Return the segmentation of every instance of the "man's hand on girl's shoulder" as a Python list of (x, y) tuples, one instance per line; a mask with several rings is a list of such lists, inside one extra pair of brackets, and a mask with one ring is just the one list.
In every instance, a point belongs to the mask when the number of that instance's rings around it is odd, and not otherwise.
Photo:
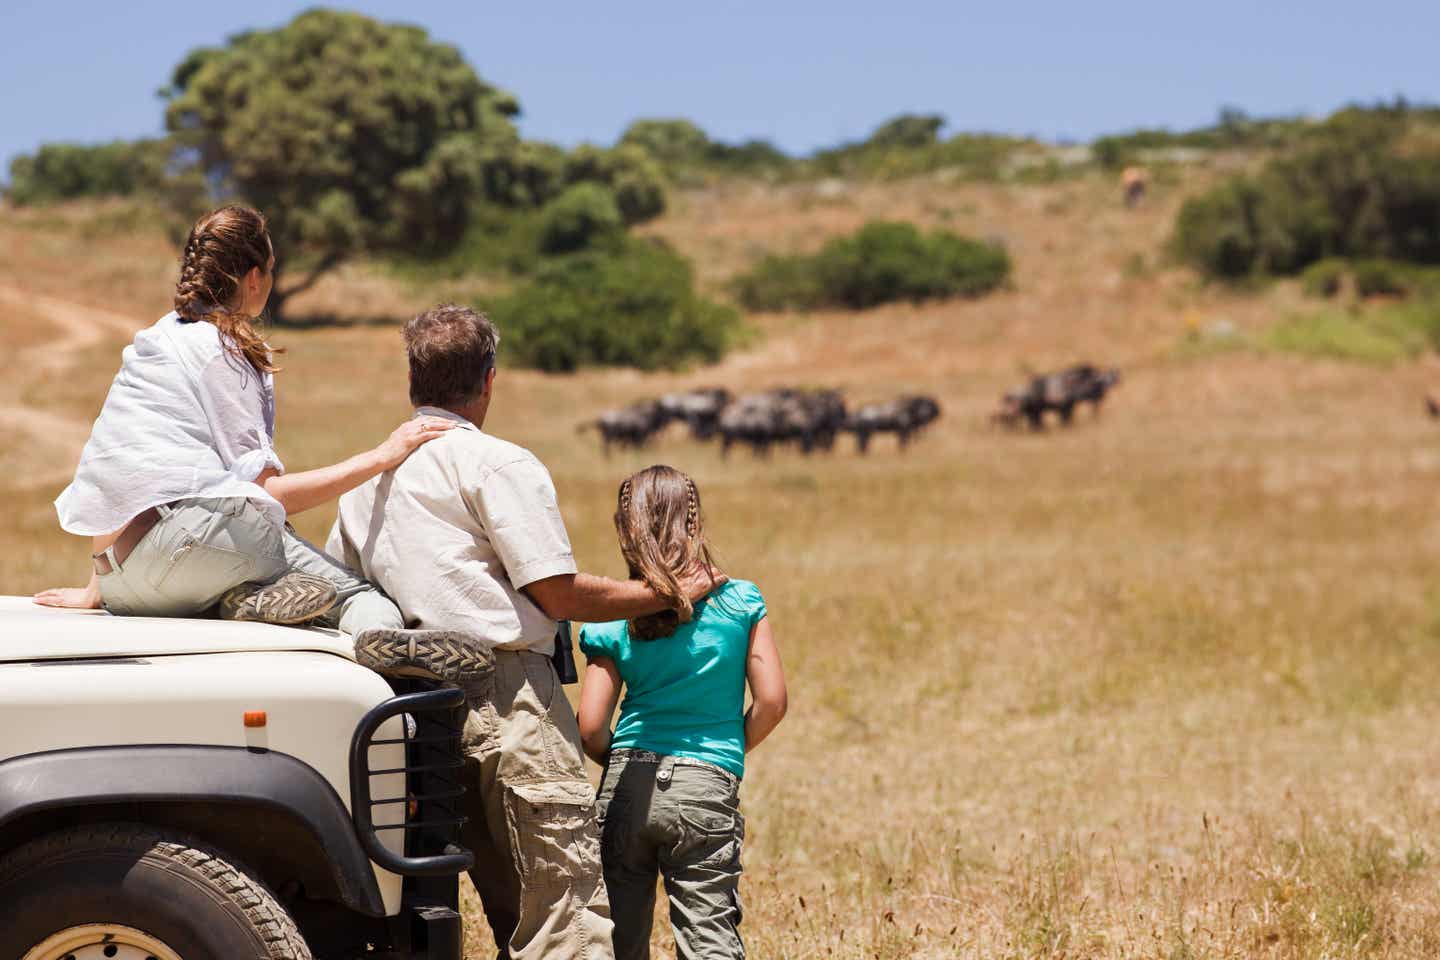
[(697, 602), (703, 599), (716, 589), (728, 581), (728, 575), (712, 568), (702, 566), (688, 572), (682, 577), (680, 582), (687, 595), (692, 602)]

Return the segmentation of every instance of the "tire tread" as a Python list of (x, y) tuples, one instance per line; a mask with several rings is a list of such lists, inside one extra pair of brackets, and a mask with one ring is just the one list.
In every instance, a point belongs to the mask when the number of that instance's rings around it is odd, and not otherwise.
[(313, 960), (312, 955), (292, 916), (262, 881), (215, 849), (183, 833), (164, 831), (139, 824), (109, 823), (70, 828), (32, 840), (0, 861), (0, 888), (10, 879), (20, 876), (42, 863), (52, 862), (76, 851), (117, 848), (154, 856), (194, 873), (232, 902), (260, 934), (266, 945), (264, 960)]

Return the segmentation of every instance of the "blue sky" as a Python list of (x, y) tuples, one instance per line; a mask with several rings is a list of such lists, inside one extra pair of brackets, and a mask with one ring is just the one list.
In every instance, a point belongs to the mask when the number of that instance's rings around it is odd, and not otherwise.
[[(1415, 101), (1440, 101), (1440, 2), (1217, 0), (1205, 3), (1023, 1), (977, 3), (912, 0), (729, 2), (498, 3), (377, 0), (346, 5), (383, 19), (409, 21), (460, 47), (484, 79), (515, 92), (524, 108), (523, 134), (565, 143), (612, 142), (634, 117), (688, 116), (721, 140), (762, 136), (795, 153), (862, 136), (887, 116), (906, 111), (943, 112), (954, 129), (978, 129), (1076, 139), (1142, 126), (1190, 127), (1210, 122), (1225, 103), (1257, 114), (1326, 112), (1345, 102), (1403, 95)], [(150, 0), (129, 5), (97, 0), (0, 0), (0, 172), (15, 154), (52, 140), (92, 141), (159, 133), (162, 108), (154, 94), (187, 49), (220, 43), (235, 30), (280, 25), (309, 4), (263, 0), (219, 4)]]

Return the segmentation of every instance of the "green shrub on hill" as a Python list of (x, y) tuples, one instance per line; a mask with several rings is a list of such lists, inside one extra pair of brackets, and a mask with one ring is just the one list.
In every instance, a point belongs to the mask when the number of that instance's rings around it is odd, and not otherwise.
[(1412, 291), (1413, 278), (1404, 265), (1381, 259), (1370, 259), (1356, 262), (1354, 266), (1354, 272), (1356, 291), (1361, 297), (1376, 296), (1403, 296)]
[(125, 196), (158, 191), (165, 182), (174, 145), (164, 138), (132, 141), (119, 141), (91, 146), (71, 144), (45, 144), (34, 153), (17, 156), (10, 165), (10, 185), (6, 194), (12, 202), (22, 205), (52, 202), (83, 197)]
[(768, 310), (840, 306), (858, 310), (893, 301), (917, 301), (954, 296), (979, 296), (1004, 284), (1011, 273), (1009, 253), (999, 247), (942, 230), (923, 233), (910, 223), (873, 221), (852, 236), (833, 239), (816, 254), (789, 256), (770, 255), (734, 282), (734, 292), (742, 304), (751, 309)]
[(675, 182), (692, 184), (702, 182), (707, 175), (774, 175), (791, 169), (796, 162), (769, 142), (755, 139), (733, 144), (713, 140), (693, 122), (679, 118), (638, 119), (628, 127), (620, 139), (619, 146), (641, 149), (661, 165), (669, 178)]
[(1309, 296), (1329, 299), (1339, 293), (1348, 269), (1346, 261), (1336, 258), (1328, 258), (1316, 262), (1306, 269), (1301, 277), (1302, 291)]
[(589, 251), (559, 258), (542, 266), (531, 281), (511, 294), (487, 305), (502, 334), (502, 348), (512, 362), (553, 372), (569, 372), (588, 365), (634, 366), (642, 369), (671, 368), (693, 361), (713, 362), (721, 357), (739, 329), (740, 317), (733, 309), (701, 298), (696, 292), (690, 263), (667, 249), (649, 241), (629, 240), (612, 252)]
[(589, 145), (581, 145), (566, 156), (564, 162), (564, 180), (566, 184), (595, 183), (608, 187), (613, 191), (618, 208), (626, 225), (636, 224), (658, 217), (665, 209), (664, 179), (661, 170), (650, 155), (638, 147), (623, 145), (609, 150)]
[(867, 145), (874, 147), (890, 146), (895, 147), (921, 147), (933, 145), (939, 141), (939, 130), (945, 126), (946, 120), (944, 116), (936, 114), (901, 114), (886, 121), (874, 131), (868, 140)]
[(768, 255), (756, 263), (749, 271), (734, 278), (731, 283), (731, 292), (743, 306), (752, 310), (777, 310), (814, 308), (828, 301), (814, 257), (799, 255)]
[(644, 150), (668, 169), (676, 169), (704, 163), (712, 144), (707, 134), (693, 122), (682, 118), (652, 118), (635, 120), (622, 134), (619, 144), (634, 146)]
[(905, 114), (885, 121), (865, 140), (819, 151), (797, 164), (800, 175), (886, 179), (904, 178), (942, 169), (954, 170), (971, 179), (992, 180), (1003, 174), (1011, 157), (1017, 152), (1038, 147), (1033, 139), (985, 133), (962, 133), (945, 140), (938, 135), (945, 122), (942, 116)]
[(1257, 176), (1238, 176), (1186, 202), (1177, 217), (1172, 243), (1177, 255), (1210, 276), (1232, 280), (1252, 276), (1293, 274), (1326, 257), (1380, 258), (1419, 263), (1440, 263), (1440, 146), (1432, 139), (1407, 137), (1413, 127), (1409, 113), (1377, 110), (1344, 110), (1304, 136), (1305, 145), (1292, 154), (1272, 160)]
[(542, 210), (538, 244), (541, 252), (547, 254), (570, 253), (613, 240), (624, 231), (624, 223), (615, 194), (611, 189), (594, 182), (585, 181), (571, 186)]
[(560, 146), (540, 141), (504, 140), (483, 145), (478, 150), (481, 172), (481, 184), (478, 199), (486, 203), (515, 208), (540, 207), (558, 195), (566, 185), (565, 174), (566, 152)]

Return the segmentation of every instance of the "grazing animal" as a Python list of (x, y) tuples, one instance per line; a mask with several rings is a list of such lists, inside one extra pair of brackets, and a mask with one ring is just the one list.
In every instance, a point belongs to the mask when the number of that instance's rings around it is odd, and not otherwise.
[(845, 425), (847, 412), (843, 398), (838, 390), (829, 389), (814, 391), (782, 391), (787, 395), (784, 404), (784, 424), (787, 434), (784, 438), (798, 442), (802, 452), (808, 454), (817, 448), (827, 451), (832, 450), (836, 438)]
[(1148, 188), (1149, 176), (1148, 171), (1141, 167), (1130, 166), (1122, 170), (1122, 188), (1126, 207), (1134, 209), (1142, 201)]
[(686, 424), (694, 440), (705, 441), (713, 437), (718, 429), (720, 413), (731, 401), (732, 397), (729, 391), (723, 388), (711, 388), (663, 395), (658, 401), (659, 407), (667, 422), (679, 421)]
[(638, 402), (622, 409), (604, 412), (597, 420), (582, 425), (581, 429), (591, 426), (597, 427), (601, 433), (604, 450), (608, 456), (612, 444), (626, 447), (641, 448), (667, 423), (658, 401), (648, 400)]
[(1106, 394), (1121, 381), (1119, 369), (1102, 370), (1090, 364), (1079, 364), (1058, 372), (1041, 375), (1003, 395), (999, 409), (992, 416), (992, 421), (1007, 426), (1016, 426), (1022, 418), (1027, 420), (1033, 430), (1043, 430), (1045, 413), (1052, 411), (1057, 413), (1062, 424), (1067, 426), (1072, 422), (1075, 409), (1080, 403), (1090, 403), (1097, 417)]
[(722, 440), (722, 452), (727, 452), (734, 443), (747, 443), (757, 455), (765, 455), (774, 445), (790, 442), (797, 443), (802, 453), (808, 454), (817, 449), (830, 450), (846, 421), (846, 407), (838, 390), (809, 391), (782, 388), (776, 390), (742, 396), (723, 410), (718, 419), (717, 428)]
[(722, 454), (727, 454), (734, 443), (747, 443), (757, 456), (768, 454), (771, 444), (776, 443), (782, 433), (780, 409), (774, 394), (762, 393), (742, 396), (722, 410), (718, 418), (717, 427), (722, 443)]
[(881, 433), (896, 433), (901, 449), (907, 447), (911, 439), (939, 417), (941, 408), (935, 398), (925, 395), (904, 395), (890, 402), (861, 406), (848, 419), (846, 428), (856, 436), (858, 450), (863, 454), (868, 452), (868, 446), (872, 436)]

